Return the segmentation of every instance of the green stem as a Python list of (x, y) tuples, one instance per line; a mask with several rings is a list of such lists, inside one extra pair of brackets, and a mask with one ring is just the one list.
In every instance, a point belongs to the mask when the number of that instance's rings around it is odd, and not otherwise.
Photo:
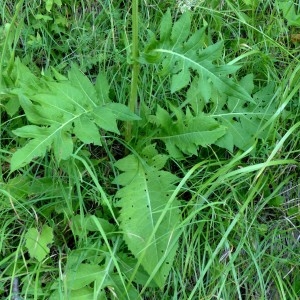
[[(132, 77), (131, 84), (130, 97), (128, 105), (129, 109), (133, 112), (135, 112), (137, 104), (138, 90), (139, 63), (138, 60), (139, 52), (138, 29), (138, 0), (133, 0), (132, 3)], [(132, 122), (127, 122), (125, 125), (125, 139), (126, 141), (130, 141), (132, 137)]]

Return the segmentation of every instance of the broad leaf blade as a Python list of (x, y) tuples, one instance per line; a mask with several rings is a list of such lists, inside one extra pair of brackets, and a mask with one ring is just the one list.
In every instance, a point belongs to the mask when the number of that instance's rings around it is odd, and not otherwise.
[(108, 109), (114, 114), (115, 118), (123, 121), (127, 121), (140, 120), (140, 117), (133, 113), (128, 107), (123, 104), (119, 103), (114, 103), (112, 102), (105, 105), (105, 108)]
[(171, 35), (167, 34), (170, 29), (164, 29), (163, 26), (170, 26), (170, 11), (163, 17), (160, 29), (160, 40), (150, 40), (142, 55), (147, 63), (161, 63), (163, 67), (161, 75), (172, 75), (171, 92), (175, 92), (190, 85), (189, 73), (193, 71), (197, 73), (197, 77), (202, 81), (206, 81), (208, 84), (212, 83), (214, 88), (220, 94), (224, 94), (237, 97), (250, 102), (254, 99), (239, 85), (234, 82), (228, 75), (233, 74), (239, 69), (239, 66), (233, 65), (228, 65), (221, 63), (222, 59), (223, 42), (219, 42), (208, 46), (204, 39), (205, 33), (203, 28), (197, 31), (193, 34), (190, 34), (191, 20), (189, 12), (184, 13), (179, 20), (174, 23), (171, 30)]
[(183, 67), (181, 71), (177, 74), (173, 75), (171, 85), (171, 93), (173, 93), (181, 89), (186, 86), (187, 86), (190, 81), (190, 72), (188, 68), (184, 67)]
[(68, 269), (66, 273), (66, 283), (68, 288), (72, 290), (75, 290), (80, 289), (87, 286), (93, 282), (100, 279), (101, 278), (106, 275), (104, 267), (98, 265), (90, 264), (86, 264), (82, 263), (77, 267), (73, 267), (72, 269)]
[[(110, 287), (113, 287), (113, 289), (110, 289), (111, 299), (115, 298), (117, 295), (118, 299), (124, 299), (125, 295), (124, 288), (124, 286), (121, 279), (119, 274), (113, 274), (108, 277), (108, 278), (106, 285)], [(130, 299), (140, 300), (142, 299), (135, 287), (132, 285), (131, 285), (126, 288), (127, 297), (125, 298)]]
[[(18, 149), (13, 155), (11, 161), (11, 170), (14, 171), (26, 165), (32, 161), (35, 158), (42, 156), (44, 156), (49, 147), (53, 141), (53, 136), (51, 135), (43, 135), (39, 137), (31, 140), (22, 148)], [(50, 130), (45, 130), (45, 132), (49, 132), (50, 134)], [(12, 132), (16, 133), (16, 130)], [(34, 132), (33, 135), (35, 134)]]
[(28, 250), (29, 253), (32, 258), (35, 258), (40, 262), (44, 259), (50, 251), (49, 247), (48, 249), (48, 244), (51, 244), (53, 241), (53, 229), (46, 225), (45, 224), (42, 228), (41, 232), (40, 232), (35, 228), (30, 228), (25, 235), (26, 243), (25, 245)]
[(109, 108), (105, 106), (100, 106), (102, 107), (96, 107), (93, 111), (92, 116), (98, 126), (108, 131), (114, 132), (118, 134), (119, 134), (119, 131), (117, 125), (116, 118), (114, 114)]
[(98, 102), (97, 98), (96, 91), (93, 84), (91, 82), (79, 69), (76, 65), (72, 65), (71, 69), (68, 74), (68, 76), (72, 84), (73, 85), (77, 87), (84, 95), (86, 99), (90, 102), (92, 106), (97, 106)]
[(170, 11), (170, 9), (168, 9), (164, 16), (162, 18), (160, 26), (160, 39), (164, 40), (168, 38), (170, 36), (172, 28), (172, 19)]
[[(124, 233), (124, 239), (132, 253), (140, 260), (142, 265), (150, 275), (159, 264), (160, 267), (154, 277), (154, 280), (158, 286), (162, 287), (171, 268), (177, 247), (177, 239), (178, 232), (177, 227), (179, 223), (179, 215), (178, 202), (175, 200), (167, 210), (165, 211), (169, 198), (175, 188), (174, 183), (177, 179), (175, 175), (149, 166), (145, 167), (132, 155), (124, 158), (116, 163), (116, 167), (125, 172), (115, 179), (115, 183), (125, 186), (117, 192), (116, 198), (121, 198), (117, 205), (121, 207), (121, 216), (120, 214), (121, 227)], [(158, 226), (157, 224), (161, 213), (165, 213), (163, 220)]]
[[(126, 106), (118, 103), (106, 103), (108, 95), (107, 81), (103, 86), (97, 84), (97, 91), (88, 78), (79, 71), (78, 67), (73, 66), (69, 73), (69, 79), (64, 78), (60, 82), (50, 78), (37, 78), (31, 74), (29, 70), (20, 63), (17, 64), (18, 83), (21, 87), (14, 90), (14, 94), (18, 96), (20, 104), (25, 112), (27, 118), (30, 122), (39, 126), (14, 131), (15, 134), (30, 139), (24, 148), (19, 149), (13, 156), (11, 166), (13, 171), (31, 162), (35, 157), (45, 156), (48, 149), (52, 150), (57, 161), (68, 159), (73, 151), (73, 141), (76, 137), (84, 143), (89, 144), (101, 145), (101, 137), (99, 132), (99, 128), (119, 134), (117, 124), (117, 120), (136, 120), (139, 118), (131, 112)], [(22, 71), (32, 80), (32, 83), (18, 74)], [(99, 80), (104, 78), (102, 73)], [(101, 95), (99, 99), (99, 92)]]
[[(93, 299), (94, 295), (94, 289), (86, 286), (77, 290), (72, 290), (69, 292), (68, 293), (68, 300), (89, 300)], [(58, 290), (56, 290), (56, 291), (52, 293), (49, 299), (50, 300), (54, 300), (61, 299), (61, 292)], [(99, 298), (100, 299), (105, 299), (105, 291), (103, 291), (99, 294)], [(102, 298), (100, 298), (100, 297), (104, 297)]]
[[(233, 97), (229, 97), (227, 104), (220, 105), (215, 108), (216, 119), (223, 125), (227, 127), (227, 131), (225, 135), (219, 139), (216, 143), (219, 146), (227, 149), (232, 152), (234, 146), (246, 151), (250, 146), (254, 144), (257, 139), (266, 139), (268, 135), (268, 131), (270, 128), (261, 129), (267, 121), (273, 116), (276, 111), (276, 106), (273, 99), (275, 93), (274, 84), (272, 83), (264, 87), (254, 94), (253, 97), (257, 104), (248, 103), (239, 99)], [(240, 82), (248, 91), (252, 91), (254, 87), (252, 73), (243, 78)]]
[(73, 133), (84, 143), (88, 144), (93, 143), (94, 145), (98, 145), (101, 146), (101, 137), (98, 129), (95, 123), (88, 118), (88, 117), (84, 115), (74, 121), (74, 126)]
[(55, 136), (53, 142), (53, 149), (55, 157), (59, 163), (61, 160), (65, 160), (69, 158), (73, 152), (73, 140), (69, 132), (63, 131), (59, 131)]
[(104, 72), (99, 72), (99, 73), (96, 79), (95, 88), (97, 95), (97, 96), (99, 99), (99, 103), (101, 104), (105, 104), (110, 102), (109, 95), (109, 84), (105, 75)]
[[(185, 41), (189, 35), (190, 34), (191, 20), (190, 14), (187, 10), (179, 19), (179, 20), (174, 23), (171, 34), (171, 38), (173, 46), (174, 48), (174, 45), (179, 44)], [(161, 26), (165, 25), (162, 22)], [(169, 35), (168, 39), (170, 37)]]
[(177, 117), (177, 121), (173, 121), (168, 113), (162, 108), (158, 107), (157, 116), (157, 123), (161, 126), (161, 130), (156, 139), (162, 140), (165, 144), (170, 155), (175, 158), (181, 158), (183, 157), (182, 153), (188, 155), (196, 155), (198, 150), (199, 146), (205, 147), (216, 142), (221, 137), (226, 133), (226, 127), (222, 126), (211, 117), (200, 114), (194, 117), (188, 110), (184, 115), (180, 109), (173, 108)]

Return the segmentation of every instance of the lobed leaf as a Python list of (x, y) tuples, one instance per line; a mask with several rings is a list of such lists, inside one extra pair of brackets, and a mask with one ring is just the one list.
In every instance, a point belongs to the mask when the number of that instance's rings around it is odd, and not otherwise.
[[(86, 76), (74, 65), (69, 72), (69, 79), (63, 78), (61, 81), (47, 80), (43, 78), (37, 78), (24, 66), (20, 62), (16, 64), (17, 68), (17, 74), (22, 71), (27, 76), (19, 76), (18, 79), (19, 88), (14, 90), (15, 95), (19, 97), (20, 104), (23, 109), (28, 120), (35, 125), (25, 126), (14, 131), (12, 133), (29, 140), (27, 144), (12, 155), (11, 164), (12, 171), (28, 164), (35, 158), (44, 156), (49, 149), (52, 149), (55, 157), (57, 161), (68, 159), (73, 154), (74, 140), (76, 138), (86, 144), (92, 143), (101, 146), (101, 137), (99, 132), (99, 128), (119, 134), (117, 120), (136, 120), (140, 118), (131, 112), (125, 105), (118, 103), (111, 103), (106, 99), (108, 96), (108, 88), (105, 81), (102, 89), (98, 81), (97, 90)], [(103, 78), (103, 73), (98, 78)]]
[[(202, 82), (212, 83), (216, 91), (248, 101), (254, 102), (251, 97), (244, 88), (233, 81), (227, 75), (234, 74), (239, 68), (239, 66), (233, 65), (219, 64), (222, 58), (223, 42), (219, 42), (208, 47), (205, 43), (203, 37), (205, 33), (203, 28), (190, 35), (191, 21), (190, 13), (185, 11), (181, 18), (172, 25), (169, 10), (162, 19), (160, 27), (160, 40), (151, 40), (146, 47), (144, 53), (142, 53), (143, 60), (148, 63), (161, 63), (163, 67), (162, 74), (172, 74), (171, 89), (172, 94), (190, 85), (191, 72), (196, 72), (198, 80)], [(170, 36), (170, 27), (172, 27)], [(218, 64), (214, 63), (218, 60)]]
[[(232, 152), (234, 146), (246, 151), (257, 139), (266, 139), (268, 136), (268, 131), (271, 128), (266, 128), (262, 129), (264, 125), (273, 115), (276, 111), (276, 106), (272, 99), (274, 96), (274, 84), (272, 82), (252, 95), (257, 104), (248, 103), (237, 98), (233, 97), (229, 97), (226, 103), (219, 102), (219, 104), (215, 106), (214, 113), (215, 118), (223, 125), (227, 127), (226, 134), (219, 139), (216, 143), (219, 146), (227, 149)], [(240, 82), (248, 91), (252, 91), (254, 89), (253, 78), (253, 74), (247, 74)]]
[[(176, 176), (170, 173), (158, 169), (141, 162), (134, 155), (130, 155), (116, 162), (116, 167), (124, 172), (115, 179), (114, 183), (124, 186), (116, 193), (116, 198), (120, 199), (117, 204), (121, 209), (120, 220), (121, 228), (124, 233), (124, 239), (129, 249), (141, 263), (144, 269), (151, 275), (158, 266), (158, 270), (153, 279), (159, 287), (162, 287), (172, 266), (177, 247), (179, 216), (178, 202), (175, 199), (170, 206), (167, 205), (170, 197), (175, 188), (174, 184), (177, 180)], [(165, 214), (161, 223), (158, 223), (161, 214)]]
[(225, 135), (226, 131), (226, 127), (221, 125), (212, 118), (213, 117), (206, 116), (202, 113), (195, 117), (188, 111), (185, 115), (178, 109), (173, 108), (176, 112), (177, 121), (173, 121), (170, 115), (165, 110), (158, 106), (156, 117), (156, 121), (161, 129), (158, 136), (155, 138), (163, 141), (166, 145), (168, 151), (171, 156), (175, 158), (182, 158), (183, 154), (190, 155), (196, 155), (198, 150), (199, 146), (205, 147), (216, 142), (221, 137)]

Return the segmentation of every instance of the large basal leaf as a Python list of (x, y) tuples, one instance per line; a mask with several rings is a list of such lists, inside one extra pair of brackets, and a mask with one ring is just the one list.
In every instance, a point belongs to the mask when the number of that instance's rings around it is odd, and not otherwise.
[(190, 83), (192, 78), (199, 81), (202, 85), (205, 81), (207, 85), (211, 85), (218, 93), (236, 97), (247, 101), (254, 102), (251, 97), (244, 88), (235, 82), (227, 75), (234, 74), (240, 67), (236, 65), (222, 63), (223, 42), (219, 42), (215, 44), (207, 46), (205, 39), (205, 32), (203, 28), (190, 35), (191, 21), (190, 12), (185, 12), (178, 21), (173, 24), (169, 9), (162, 19), (160, 27), (160, 39), (157, 40), (154, 33), (150, 33), (150, 40), (141, 56), (141, 62), (161, 64), (162, 68), (161, 74), (172, 75), (171, 80), (171, 92), (173, 93), (187, 87)]
[[(164, 142), (169, 153), (175, 158), (180, 158), (186, 155), (197, 154), (198, 147), (214, 144), (232, 151), (236, 147), (243, 150), (247, 149), (258, 139), (267, 139), (269, 129), (264, 126), (276, 110), (276, 106), (272, 97), (274, 91), (271, 84), (265, 87), (260, 87), (256, 91), (253, 82), (253, 76), (249, 75), (238, 82), (234, 80), (234, 74), (240, 67), (231, 63), (226, 65), (223, 61), (223, 42), (209, 44), (210, 37), (206, 35), (204, 27), (189, 35), (191, 24), (190, 12), (187, 12), (172, 24), (173, 19), (169, 11), (162, 17), (158, 39), (154, 32), (150, 33), (150, 40), (140, 58), (141, 63), (155, 63), (161, 66), (160, 76), (170, 76), (171, 80), (170, 89), (172, 93), (179, 91), (182, 101), (177, 111), (173, 110), (172, 118), (168, 111), (158, 108), (156, 116), (150, 116), (149, 121), (158, 125), (159, 132), (155, 138)], [(186, 97), (182, 96), (182, 90), (186, 90)], [(194, 112), (188, 117), (189, 108)], [(177, 112), (183, 110), (185, 115)]]
[[(233, 151), (233, 146), (246, 151), (250, 146), (254, 144), (257, 139), (267, 139), (271, 127), (269, 127), (262, 129), (267, 121), (273, 116), (276, 111), (276, 104), (273, 99), (275, 91), (275, 85), (271, 83), (266, 86), (259, 89), (253, 96), (256, 104), (250, 103), (234, 97), (229, 97), (226, 102), (219, 101), (215, 103), (214, 112), (212, 116), (216, 118), (221, 124), (227, 128), (226, 134), (219, 139), (216, 143), (219, 146), (228, 149), (229, 151)], [(254, 88), (253, 79), (253, 75), (249, 74), (243, 78), (240, 82), (241, 85), (251, 93)]]
[[(141, 260), (141, 264), (148, 273), (153, 275), (154, 269), (159, 266), (158, 270), (153, 279), (159, 287), (163, 286), (170, 270), (171, 269), (177, 246), (178, 232), (177, 228), (180, 220), (178, 205), (178, 201), (168, 202), (175, 188), (174, 184), (177, 180), (176, 176), (168, 172), (159, 169), (163, 164), (164, 158), (159, 156), (151, 159), (154, 165), (150, 165), (143, 161), (143, 163), (132, 154), (116, 162), (116, 167), (123, 172), (115, 179), (114, 183), (124, 186), (117, 192), (116, 197), (120, 199), (117, 205), (121, 207), (120, 222), (125, 241), (131, 251), (137, 259)], [(159, 219), (162, 214), (164, 214), (162, 221), (158, 223)]]
[(205, 147), (214, 143), (226, 133), (226, 127), (221, 125), (210, 116), (206, 116), (202, 113), (194, 117), (188, 109), (185, 115), (180, 109), (172, 108), (176, 113), (177, 120), (173, 120), (168, 112), (162, 108), (158, 106), (157, 112), (156, 116), (152, 119), (160, 128), (159, 134), (155, 138), (163, 141), (165, 144), (168, 151), (171, 156), (178, 159), (183, 157), (186, 155), (196, 155), (198, 150), (199, 146)]
[(116, 120), (135, 120), (140, 119), (130, 111), (125, 105), (118, 103), (105, 102), (108, 88), (106, 82), (103, 86), (103, 91), (100, 97), (101, 87), (99, 80), (104, 77), (101, 73), (97, 85), (97, 90), (87, 77), (82, 74), (76, 66), (73, 66), (69, 72), (69, 80), (64, 79), (57, 81), (36, 77), (23, 65), (18, 60), (16, 63), (16, 81), (19, 86), (14, 92), (19, 97), (19, 101), (29, 122), (36, 125), (28, 125), (13, 131), (15, 135), (28, 139), (28, 143), (13, 154), (11, 161), (11, 167), (12, 171), (17, 169), (31, 162), (34, 158), (44, 156), (49, 149), (52, 149), (55, 157), (58, 161), (68, 159), (73, 151), (75, 137), (86, 145), (91, 143), (101, 146), (101, 137), (99, 132), (99, 128), (119, 134)]

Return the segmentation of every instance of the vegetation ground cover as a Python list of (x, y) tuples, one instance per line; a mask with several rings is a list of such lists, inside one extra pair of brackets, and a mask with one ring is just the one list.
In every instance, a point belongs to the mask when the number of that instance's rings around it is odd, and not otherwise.
[(0, 108), (1, 112), (0, 153), (1, 166), (0, 173), (0, 297), (6, 299), (297, 299), (300, 295), (299, 126), (299, 77), (300, 9), (298, 3), (286, 0), (266, 1), (174, 1), (89, 1), (67, 0), (19, 1), (1, 0), (0, 41)]

